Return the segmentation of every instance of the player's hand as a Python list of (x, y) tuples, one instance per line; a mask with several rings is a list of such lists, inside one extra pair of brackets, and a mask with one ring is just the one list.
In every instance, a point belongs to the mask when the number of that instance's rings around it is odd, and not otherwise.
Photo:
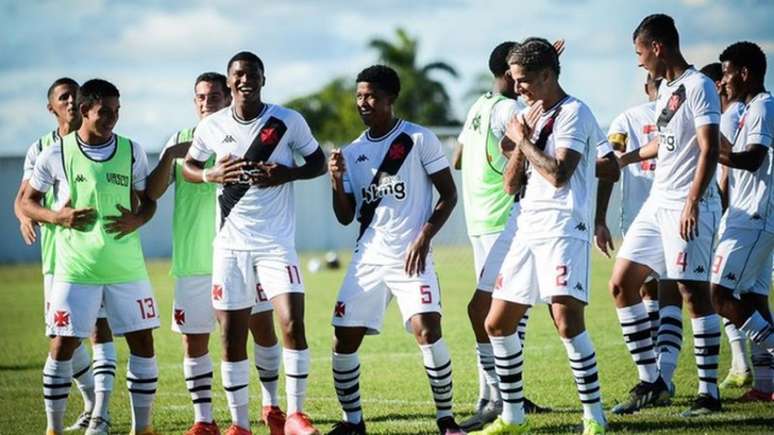
[(425, 237), (421, 232), (420, 235), (413, 241), (408, 250), (405, 261), (404, 270), (409, 276), (417, 276), (425, 272), (426, 259), (430, 246), (430, 240)]
[(276, 163), (270, 163), (259, 162), (252, 164), (256, 171), (250, 175), (252, 184), (260, 188), (278, 186), (288, 182), (293, 181), (291, 170), (288, 166)]
[(611, 258), (611, 253), (615, 248), (613, 243), (613, 239), (609, 230), (605, 222), (601, 222), (595, 223), (594, 237), (595, 243), (598, 249), (609, 258)]
[(247, 162), (244, 159), (238, 158), (229, 154), (220, 158), (212, 168), (207, 168), (207, 181), (212, 183), (225, 184), (243, 182), (244, 180), (244, 173), (243, 169), (247, 166)]
[(31, 245), (35, 243), (37, 236), (35, 228), (39, 225), (33, 220), (25, 216), (19, 217), (20, 225), (20, 232), (24, 241), (26, 245)]
[(687, 200), (681, 215), (680, 226), (680, 235), (683, 240), (690, 241), (698, 237), (699, 233), (698, 223), (699, 219), (699, 212), (698, 205), (695, 201)]
[(57, 213), (55, 220), (55, 224), (68, 228), (79, 230), (84, 230), (93, 224), (97, 217), (96, 211), (92, 208), (83, 208), (73, 209), (69, 200)]
[(559, 39), (553, 43), (553, 46), (556, 51), (558, 56), (559, 56), (564, 52), (565, 46), (565, 40), (563, 39)]
[(115, 206), (120, 213), (120, 215), (114, 216), (106, 216), (105, 219), (109, 222), (105, 227), (106, 232), (114, 234), (116, 240), (120, 239), (129, 234), (137, 230), (144, 222), (142, 218), (135, 214), (130, 210), (123, 207), (119, 204)]
[(510, 155), (514, 150), (517, 144), (511, 140), (508, 136), (503, 136), (499, 144), (501, 153), (507, 157), (510, 157)]
[(328, 161), (328, 169), (334, 181), (341, 181), (346, 170), (346, 165), (344, 157), (342, 151), (338, 148), (334, 148), (331, 152), (330, 157)]
[(537, 123), (540, 117), (543, 113), (542, 100), (538, 100), (531, 105), (527, 113), (523, 115), (517, 115), (512, 118), (506, 129), (506, 136), (517, 145), (530, 138)]

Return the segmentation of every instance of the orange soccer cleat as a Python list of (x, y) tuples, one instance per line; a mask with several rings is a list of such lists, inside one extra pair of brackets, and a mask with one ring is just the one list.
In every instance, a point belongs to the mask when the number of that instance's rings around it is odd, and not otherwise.
[(305, 413), (297, 412), (290, 415), (287, 419), (284, 428), (284, 433), (287, 435), (320, 435), (320, 431), (314, 427), (309, 417)]

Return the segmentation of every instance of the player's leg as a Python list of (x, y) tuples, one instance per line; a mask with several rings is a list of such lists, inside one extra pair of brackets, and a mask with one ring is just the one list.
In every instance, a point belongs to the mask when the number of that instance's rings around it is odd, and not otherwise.
[(749, 340), (730, 320), (723, 318), (723, 325), (729, 345), (731, 353), (731, 366), (725, 378), (719, 385), (720, 389), (738, 388), (751, 385), (752, 381), (752, 369), (749, 362), (750, 358), (748, 348)]
[(683, 340), (682, 297), (675, 280), (662, 279), (658, 280), (658, 291), (660, 308), (659, 313), (659, 328), (656, 340), (656, 348), (658, 368), (662, 378), (669, 388), (670, 396), (675, 396), (675, 386), (672, 381), (678, 362)]
[(650, 322), (651, 339), (656, 342), (658, 331), (660, 324), (660, 309), (658, 291), (658, 281), (652, 276), (648, 276), (640, 289), (640, 295), (647, 312)]
[(91, 338), (93, 351), (93, 370), (95, 397), (95, 404), (92, 414), (87, 435), (98, 434), (104, 431), (106, 426), (110, 424), (110, 416), (109, 412), (110, 400), (114, 386), (117, 364), (117, 355), (112, 333), (103, 307), (100, 307), (97, 321)]
[(267, 427), (272, 435), (279, 435), (284, 433), (284, 427), (286, 420), (286, 415), (280, 408), (278, 388), (279, 371), (282, 357), (282, 350), (278, 342), (274, 328), (272, 306), (259, 283), (256, 289), (256, 303), (251, 311), (250, 323), (249, 327), (253, 337), (254, 347), (254, 359), (260, 382), (262, 395), (262, 405), (261, 420)]
[[(754, 376), (752, 388), (746, 392), (740, 399), (744, 401), (759, 401), (770, 402), (774, 401), (774, 355), (768, 352), (766, 348), (759, 344), (753, 344), (752, 349), (752, 361)], [(769, 306), (769, 300), (768, 295), (770, 284), (770, 275), (765, 273), (766, 278), (765, 281), (759, 279), (753, 291), (741, 295), (741, 299), (745, 304), (755, 307), (756, 311), (765, 319), (770, 323), (774, 324)]]

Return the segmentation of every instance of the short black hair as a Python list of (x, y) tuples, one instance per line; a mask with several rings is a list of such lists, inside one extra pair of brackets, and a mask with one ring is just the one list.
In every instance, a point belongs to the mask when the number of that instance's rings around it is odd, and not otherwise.
[(722, 63), (727, 61), (732, 64), (737, 68), (746, 67), (753, 76), (762, 80), (765, 76), (767, 65), (766, 56), (759, 46), (753, 42), (745, 41), (741, 41), (728, 46), (720, 55), (719, 59)]
[(377, 88), (394, 97), (398, 97), (400, 90), (400, 80), (396, 71), (391, 67), (384, 65), (374, 65), (366, 68), (359, 73), (356, 78), (356, 83), (364, 82), (372, 84)]
[(230, 92), (227, 83), (227, 78), (223, 75), (219, 73), (213, 72), (206, 72), (199, 75), (196, 79), (194, 86), (195, 87), (201, 82), (206, 82), (219, 84), (222, 90), (226, 95)]
[(701, 68), (700, 71), (702, 73), (712, 80), (713, 82), (717, 82), (721, 81), (723, 73), (722, 72), (722, 67), (720, 62), (714, 62), (709, 64), (708, 64)]
[(251, 52), (247, 51), (241, 51), (236, 54), (228, 61), (227, 68), (227, 74), (232, 64), (238, 61), (244, 61), (257, 64), (262, 72), (265, 74), (265, 70), (264, 65), (262, 61), (258, 56)]
[(47, 94), (47, 98), (50, 100), (56, 87), (63, 85), (73, 86), (78, 90), (79, 85), (76, 81), (68, 77), (62, 77), (57, 79), (52, 83), (48, 89)]
[(560, 67), (558, 54), (554, 46), (544, 38), (534, 37), (530, 37), (525, 40), (511, 49), (508, 55), (508, 65), (519, 65), (530, 71), (536, 71), (548, 68), (552, 70), (558, 78), (560, 71)]
[(494, 48), (489, 57), (489, 71), (496, 77), (502, 77), (508, 70), (508, 64), (507, 60), (509, 52), (519, 44), (512, 41), (507, 41), (501, 43)]
[(656, 41), (666, 46), (673, 47), (679, 47), (679, 35), (676, 27), (673, 18), (665, 14), (653, 14), (644, 18), (633, 32), (633, 42), (639, 36), (646, 42)]
[(79, 88), (77, 100), (78, 106), (85, 106), (90, 109), (95, 104), (104, 98), (113, 97), (120, 97), (120, 94), (117, 88), (111, 83), (105, 80), (99, 79), (92, 79), (87, 81)]

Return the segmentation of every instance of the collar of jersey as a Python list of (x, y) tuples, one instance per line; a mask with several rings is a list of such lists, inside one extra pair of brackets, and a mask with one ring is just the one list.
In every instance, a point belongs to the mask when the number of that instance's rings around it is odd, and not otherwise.
[(378, 138), (373, 138), (370, 134), (370, 128), (366, 133), (366, 139), (372, 142), (380, 142), (382, 141), (391, 135), (396, 131), (397, 131), (402, 124), (404, 120), (399, 119), (390, 131), (384, 135)]
[(750, 102), (745, 105), (745, 109), (749, 108), (751, 104), (761, 98), (763, 98), (766, 96), (770, 96), (770, 93), (767, 91), (762, 91), (764, 92), (760, 92), (753, 97), (754, 98), (750, 100)]
[(253, 118), (249, 120), (244, 120), (239, 117), (236, 113), (232, 104), (231, 108), (231, 112), (233, 119), (237, 122), (241, 124), (251, 124), (263, 116), (266, 112), (269, 106), (269, 103), (263, 103), (263, 107), (259, 114)]
[(548, 109), (544, 111), (541, 117), (546, 116), (550, 116), (550, 114), (560, 106), (567, 100), (570, 98), (570, 94), (566, 94), (565, 96)]
[(674, 80), (667, 82), (667, 86), (671, 86), (683, 79), (689, 72), (694, 71), (695, 71), (695, 69), (693, 65), (688, 65), (688, 66), (681, 75), (674, 79)]
[(75, 133), (78, 147), (81, 153), (88, 159), (97, 162), (104, 162), (110, 160), (115, 154), (118, 148), (117, 143), (112, 152), (108, 157), (103, 160), (97, 160), (89, 156), (84, 150), (84, 148), (99, 149), (108, 147), (117, 142), (115, 133), (111, 135), (111, 139), (101, 144), (93, 145), (88, 144), (84, 143), (77, 133)]

